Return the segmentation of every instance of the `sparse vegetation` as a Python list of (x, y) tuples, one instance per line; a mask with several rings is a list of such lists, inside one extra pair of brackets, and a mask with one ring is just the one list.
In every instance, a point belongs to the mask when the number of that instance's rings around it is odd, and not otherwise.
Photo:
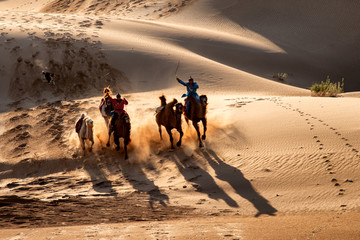
[(284, 81), (288, 76), (288, 74), (286, 73), (277, 73), (277, 75), (274, 75), (273, 78), (276, 78), (280, 81)]
[(344, 90), (344, 78), (341, 79), (341, 82), (334, 83), (332, 82), (331, 81), (329, 76), (327, 76), (326, 81), (321, 81), (321, 83), (317, 83), (313, 84), (310, 88), (312, 96), (321, 96), (336, 97), (338, 94), (343, 92)]

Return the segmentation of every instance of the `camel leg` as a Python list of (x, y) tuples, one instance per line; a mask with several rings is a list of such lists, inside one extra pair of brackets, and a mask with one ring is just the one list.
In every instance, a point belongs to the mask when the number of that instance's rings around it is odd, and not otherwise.
[(106, 146), (109, 147), (110, 147), (110, 140), (112, 131), (113, 130), (109, 129), (108, 136), (108, 140)]
[(203, 118), (202, 121), (204, 130), (204, 134), (202, 136), (202, 140), (205, 140), (206, 138), (207, 123), (207, 119), (205, 118)]
[(181, 127), (177, 129), (180, 134), (180, 138), (178, 142), (177, 141), (177, 146), (180, 147), (182, 142), (183, 132)]
[(160, 136), (160, 140), (162, 140), (162, 133), (161, 126), (159, 123), (158, 126)]
[(198, 122), (193, 121), (193, 125), (196, 130), (198, 136), (199, 142), (199, 147), (203, 147), (202, 141), (200, 137), (200, 132), (198, 124)]
[(171, 132), (171, 128), (167, 127), (166, 129), (170, 137), (171, 147), (171, 149), (175, 149), (173, 145), (173, 137)]
[(107, 128), (109, 128), (109, 121), (108, 117), (104, 117), (104, 120)]
[(189, 119), (184, 115), (185, 116), (185, 120), (188, 126), (189, 124)]
[(128, 159), (127, 146), (129, 143), (129, 139), (127, 138), (124, 139), (124, 144), (125, 156), (125, 160), (127, 160)]
[(120, 143), (119, 138), (114, 132), (114, 141), (117, 146), (116, 149), (118, 152), (120, 149)]
[(84, 152), (85, 150), (85, 146), (84, 139), (80, 137), (79, 138), (81, 147)]
[(90, 148), (89, 151), (90, 152), (92, 152), (92, 148), (94, 144), (94, 140), (92, 139), (91, 138), (91, 143), (92, 143)]

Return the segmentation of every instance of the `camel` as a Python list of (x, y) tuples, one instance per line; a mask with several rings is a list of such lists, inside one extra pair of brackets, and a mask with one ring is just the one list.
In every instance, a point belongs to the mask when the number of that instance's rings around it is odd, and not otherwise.
[(112, 93), (111, 92), (110, 87), (109, 89), (108, 87), (104, 89), (104, 96), (101, 101), (100, 107), (99, 108), (101, 113), (103, 117), (107, 127), (108, 127), (109, 123), (110, 116), (110, 112), (114, 110), (113, 106), (111, 102), (108, 98), (108, 95)]
[[(117, 146), (116, 149), (118, 152), (120, 149), (120, 143), (119, 139), (121, 138), (125, 139), (124, 140), (125, 160), (128, 159), (127, 148), (127, 146), (130, 142), (130, 133), (131, 127), (130, 120), (127, 114), (125, 113), (120, 113), (122, 114), (118, 117), (119, 113), (115, 112), (114, 113), (110, 119), (108, 129), (109, 129), (107, 147), (111, 146), (110, 145), (110, 141), (111, 133), (113, 132), (114, 137), (114, 141)], [(112, 129), (110, 125), (111, 125), (111, 121), (113, 117), (117, 117), (114, 128)]]
[[(181, 123), (181, 117), (183, 110), (183, 105), (182, 103), (178, 103), (176, 99), (175, 99), (171, 102), (167, 104), (166, 103), (166, 99), (164, 95), (163, 95), (159, 97), (161, 101), (161, 105), (158, 109), (156, 115), (156, 122), (157, 122), (161, 140), (162, 140), (162, 137), (161, 126), (165, 127), (170, 137), (171, 147), (171, 149), (175, 149), (173, 143), (173, 137), (171, 131), (174, 127), (180, 134), (180, 138), (178, 142), (177, 141), (177, 146), (180, 148), (183, 135), (183, 133)], [(174, 111), (174, 107), (175, 105), (175, 109)]]
[(78, 133), (79, 138), (81, 147), (82, 147), (83, 151), (85, 151), (85, 140), (88, 140), (92, 142), (91, 146), (89, 150), (91, 152), (94, 144), (93, 133), (93, 120), (92, 120), (89, 118), (84, 118), (79, 132)]
[[(185, 111), (184, 113), (186, 122), (189, 124), (189, 120), (191, 120), (195, 129), (196, 129), (199, 141), (199, 147), (203, 147), (202, 139), (203, 140), (207, 139), (206, 138), (207, 122), (206, 116), (207, 110), (207, 96), (205, 95), (201, 95), (200, 98), (200, 103), (193, 97), (188, 95), (187, 99), (189, 100), (190, 106), (190, 111)], [(198, 124), (201, 120), (202, 121), (204, 130), (204, 132), (201, 138), (200, 137), (200, 132)]]

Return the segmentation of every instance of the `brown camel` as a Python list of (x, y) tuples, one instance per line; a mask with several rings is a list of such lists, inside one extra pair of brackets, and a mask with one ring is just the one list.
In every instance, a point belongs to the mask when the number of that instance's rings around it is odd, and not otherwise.
[[(190, 110), (184, 113), (187, 124), (189, 120), (191, 120), (197, 132), (198, 137), (199, 141), (199, 147), (203, 147), (202, 139), (203, 140), (207, 139), (206, 138), (207, 122), (206, 116), (207, 110), (207, 96), (205, 95), (201, 95), (200, 98), (200, 103), (193, 97), (192, 96), (188, 96), (187, 98), (190, 104)], [(200, 132), (198, 124), (201, 120), (202, 121), (204, 130), (204, 133), (200, 139)]]
[[(130, 120), (127, 114), (123, 113), (119, 116), (118, 117), (119, 113), (115, 112), (114, 113), (110, 118), (109, 125), (108, 140), (107, 144), (108, 148), (110, 145), (110, 141), (111, 133), (113, 132), (114, 137), (114, 141), (117, 146), (116, 149), (118, 152), (120, 149), (120, 143), (119, 139), (122, 138), (124, 139), (124, 141), (125, 159), (128, 159), (127, 148), (127, 146), (130, 142), (130, 133), (131, 127)], [(113, 117), (117, 117), (114, 127), (115, 128), (110, 127), (111, 123)]]
[[(171, 147), (171, 149), (174, 149), (173, 141), (173, 137), (171, 131), (174, 127), (180, 134), (180, 138), (178, 142), (177, 141), (177, 146), (180, 148), (183, 135), (183, 133), (181, 123), (181, 117), (183, 110), (183, 106), (180, 102), (179, 104), (175, 98), (172, 102), (166, 104), (166, 99), (164, 95), (160, 97), (159, 97), (161, 101), (161, 106), (157, 112), (156, 115), (156, 122), (157, 122), (161, 140), (162, 138), (161, 125), (165, 127), (170, 137)], [(175, 109), (174, 111), (174, 107), (175, 105)]]

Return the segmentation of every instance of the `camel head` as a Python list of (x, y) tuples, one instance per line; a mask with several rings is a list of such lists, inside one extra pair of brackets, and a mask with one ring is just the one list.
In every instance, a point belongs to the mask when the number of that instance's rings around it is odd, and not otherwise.
[(175, 106), (176, 111), (175, 109), (176, 114), (182, 114), (183, 112), (183, 104), (181, 103), (177, 103)]
[(171, 102), (168, 104), (172, 107), (174, 107), (176, 103), (178, 103), (177, 99), (174, 98), (172, 102)]
[(161, 106), (165, 106), (166, 104), (166, 99), (164, 95), (160, 96), (159, 98), (161, 102)]
[(87, 122), (87, 126), (92, 129), (93, 127), (93, 120), (91, 119), (87, 119), (86, 122)]
[(208, 103), (207, 102), (208, 100), (206, 95), (201, 95), (200, 98), (200, 102), (202, 106), (207, 106)]

